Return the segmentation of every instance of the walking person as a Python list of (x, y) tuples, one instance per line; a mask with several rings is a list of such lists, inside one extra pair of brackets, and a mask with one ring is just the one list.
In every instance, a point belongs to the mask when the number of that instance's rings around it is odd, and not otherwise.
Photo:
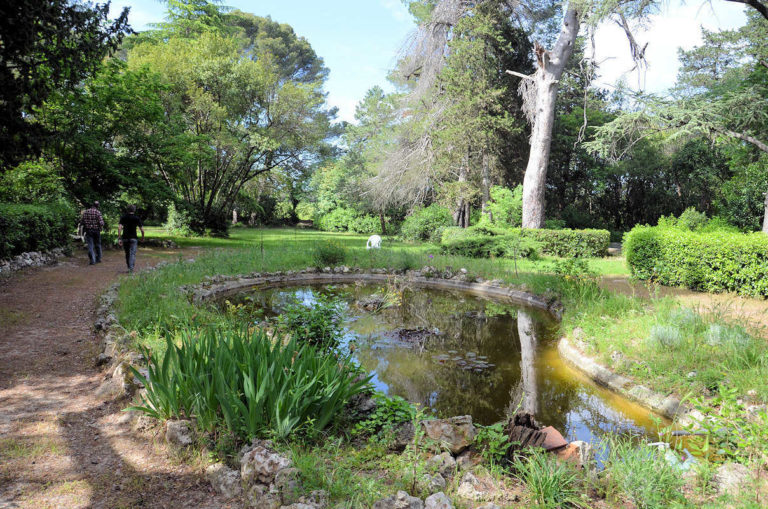
[(125, 252), (127, 268), (130, 273), (134, 271), (135, 260), (138, 242), (137, 233), (137, 227), (141, 232), (141, 240), (144, 241), (144, 235), (143, 224), (140, 218), (135, 214), (136, 210), (135, 205), (128, 205), (128, 213), (122, 216), (119, 221), (118, 230), (119, 243), (123, 248)]
[(100, 205), (98, 201), (94, 201), (91, 207), (82, 212), (80, 220), (80, 225), (83, 229), (89, 257), (89, 265), (93, 265), (101, 262), (102, 255), (101, 238), (101, 232), (104, 227), (104, 222), (103, 217), (99, 209)]

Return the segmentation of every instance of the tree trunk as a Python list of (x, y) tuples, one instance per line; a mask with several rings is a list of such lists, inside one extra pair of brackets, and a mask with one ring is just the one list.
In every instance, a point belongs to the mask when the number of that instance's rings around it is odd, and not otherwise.
[(578, 13), (573, 6), (569, 5), (558, 40), (552, 50), (548, 51), (536, 42), (535, 48), (538, 64), (538, 69), (531, 79), (535, 81), (536, 91), (534, 104), (528, 106), (528, 110), (532, 109), (533, 127), (530, 142), (531, 150), (523, 182), (523, 204), (522, 227), (527, 228), (540, 228), (544, 227), (545, 211), (545, 193), (547, 170), (551, 145), (558, 85), (566, 64), (571, 55), (579, 29)]
[(482, 181), (481, 179), (482, 195), (481, 210), (483, 215), (486, 215), (491, 223), (493, 220), (492, 212), (488, 208), (488, 203), (490, 199), (490, 167), (489, 156), (485, 150), (482, 152)]
[(383, 211), (380, 211), (379, 214), (380, 223), (382, 235), (386, 235), (387, 234), (386, 229), (386, 220)]
[(764, 202), (764, 218), (763, 222), (762, 231), (767, 234), (768, 234), (768, 192), (766, 192), (766, 194)]
[(518, 312), (517, 322), (518, 332), (521, 348), (521, 355), (522, 403), (522, 411), (533, 415), (537, 415), (539, 411), (539, 406), (536, 373), (535, 360), (536, 347), (537, 340), (535, 336), (533, 320), (531, 315), (521, 309)]
[[(470, 221), (470, 207), (469, 203), (463, 195), (458, 198), (457, 207), (454, 213), (454, 221), (456, 225), (465, 228), (469, 227)], [(458, 182), (462, 183), (467, 181), (468, 165), (468, 159), (467, 162), (460, 168)], [(463, 193), (463, 188), (459, 186), (460, 193)]]

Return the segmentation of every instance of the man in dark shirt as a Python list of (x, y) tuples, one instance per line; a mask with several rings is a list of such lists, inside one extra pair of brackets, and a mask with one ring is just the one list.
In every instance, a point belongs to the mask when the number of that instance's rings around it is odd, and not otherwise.
[(102, 253), (101, 244), (101, 232), (104, 227), (104, 221), (102, 215), (99, 210), (99, 202), (95, 201), (90, 208), (83, 211), (81, 216), (80, 223), (83, 229), (88, 251), (90, 265), (96, 264), (101, 262)]
[(138, 244), (137, 231), (137, 226), (141, 233), (143, 242), (144, 238), (144, 233), (142, 221), (135, 213), (136, 209), (135, 205), (129, 205), (127, 214), (123, 215), (120, 219), (118, 227), (119, 244), (124, 248), (128, 270), (132, 273), (134, 269), (135, 259)]

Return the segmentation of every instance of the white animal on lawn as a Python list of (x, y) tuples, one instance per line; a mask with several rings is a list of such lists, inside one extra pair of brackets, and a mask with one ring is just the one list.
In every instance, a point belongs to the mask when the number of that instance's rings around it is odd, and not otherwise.
[(373, 235), (369, 237), (369, 238), (366, 245), (366, 249), (379, 249), (381, 248), (381, 244), (382, 238), (378, 235)]

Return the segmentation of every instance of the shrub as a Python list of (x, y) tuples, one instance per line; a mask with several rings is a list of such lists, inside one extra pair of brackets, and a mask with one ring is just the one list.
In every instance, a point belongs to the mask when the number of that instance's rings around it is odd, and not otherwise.
[(357, 217), (349, 223), (349, 231), (362, 234), (374, 234), (381, 233), (381, 226), (379, 218), (371, 215), (362, 215)]
[(365, 419), (357, 423), (353, 429), (353, 433), (365, 436), (384, 436), (395, 430), (397, 426), (404, 423), (413, 421), (417, 413), (417, 409), (409, 402), (403, 398), (398, 396), (393, 396), (389, 397), (382, 393), (376, 393), (373, 397), (376, 405), (372, 413)]
[(283, 438), (299, 429), (314, 432), (326, 428), (338, 415), (351, 397), (368, 389), (370, 377), (360, 377), (358, 370), (348, 358), (323, 354), (309, 344), (300, 344), (294, 337), (285, 343), (280, 337), (274, 340), (260, 330), (250, 333), (243, 329), (226, 329), (210, 327), (200, 331), (183, 333), (179, 346), (167, 336), (165, 354), (158, 356), (143, 348), (142, 352), (148, 360), (148, 373), (146, 377), (136, 370), (132, 372), (147, 388), (137, 409), (156, 418), (194, 417), (198, 428), (211, 433), (222, 428), (245, 441), (255, 437), (273, 436)]
[(425, 241), (440, 242), (443, 229), (449, 227), (453, 226), (454, 222), (450, 211), (446, 208), (437, 204), (433, 204), (425, 208), (417, 208), (405, 219), (401, 227), (401, 237), (406, 240), (417, 241)]
[(167, 218), (164, 226), (167, 231), (175, 235), (188, 237), (192, 235), (191, 222), (189, 213), (182, 207), (177, 208), (175, 204), (171, 203), (168, 208)]
[(25, 252), (36, 251), (46, 251), (54, 248), (68, 246), (70, 240), (69, 235), (73, 232), (76, 222), (76, 212), (66, 204), (40, 205), (0, 204), (0, 259), (8, 258)]
[(471, 257), (507, 257), (512, 258), (535, 257), (538, 249), (538, 244), (530, 238), (521, 237), (519, 230), (506, 230), (490, 227), (486, 225), (480, 225), (468, 228), (451, 227), (443, 230), (441, 241), (443, 253)]
[(349, 208), (339, 207), (318, 218), (315, 225), (321, 230), (325, 231), (346, 232), (351, 230), (350, 225), (353, 224), (357, 217), (357, 213), (353, 209)]
[(606, 230), (589, 229), (581, 230), (562, 229), (558, 230), (540, 229), (524, 229), (522, 234), (540, 243), (542, 253), (566, 258), (575, 257), (602, 257), (606, 255), (610, 239), (610, 232)]
[(522, 223), (522, 186), (519, 185), (512, 190), (501, 186), (492, 186), (490, 190), (490, 200), (487, 205), (487, 208), (493, 217), (492, 224), (507, 227), (520, 227)]
[(707, 330), (705, 335), (707, 343), (712, 346), (722, 346), (720, 345), (743, 347), (747, 346), (753, 339), (740, 327), (730, 326), (716, 323), (710, 325)]
[(623, 248), (632, 274), (636, 279), (647, 280), (670, 286), (682, 286), (696, 290), (712, 292), (733, 291), (745, 296), (768, 297), (768, 236), (762, 233), (742, 234), (724, 231), (705, 233), (693, 232), (670, 227), (637, 226), (626, 234)]
[(316, 295), (316, 300), (311, 305), (307, 305), (295, 299), (284, 308), (277, 321), (278, 329), (283, 333), (291, 336), (302, 342), (306, 342), (323, 350), (328, 351), (336, 348), (343, 334), (343, 314), (341, 304), (320, 295)]
[(314, 265), (319, 268), (323, 268), (327, 266), (334, 266), (343, 263), (346, 258), (346, 251), (343, 246), (336, 242), (330, 241), (323, 241), (315, 244), (312, 248), (311, 255)]
[(649, 338), (653, 346), (660, 349), (677, 349), (683, 344), (683, 336), (681, 332), (677, 327), (670, 325), (656, 325), (651, 328)]
[(546, 220), (545, 221), (545, 228), (547, 229), (551, 229), (555, 230), (562, 229), (566, 228), (566, 224), (564, 220), (558, 219), (548, 219)]
[(677, 222), (678, 226), (692, 231), (696, 230), (705, 225), (708, 221), (706, 214), (698, 211), (693, 207), (688, 207), (679, 217)]

